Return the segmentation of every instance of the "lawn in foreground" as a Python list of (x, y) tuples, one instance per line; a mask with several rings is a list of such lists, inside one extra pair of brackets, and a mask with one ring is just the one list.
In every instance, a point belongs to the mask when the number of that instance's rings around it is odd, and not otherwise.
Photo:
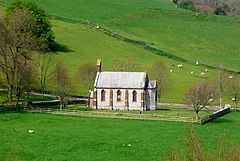
[[(186, 138), (187, 129), (189, 128), (189, 124), (185, 123), (158, 121), (128, 120), (118, 119), (92, 118), (66, 116), (62, 116), (46, 114), (18, 113), (1, 112), (0, 115), (0, 156), (3, 157), (11, 153), (11, 157), (21, 160), (164, 160), (163, 157), (166, 153), (166, 148), (177, 145), (178, 148), (183, 147), (183, 143)], [(240, 113), (233, 112), (213, 122), (205, 125), (194, 125), (197, 131), (197, 135), (203, 140), (204, 149), (208, 152), (216, 153), (216, 149), (218, 142), (217, 140), (222, 137), (225, 131), (227, 141), (232, 140), (236, 143), (240, 143), (239, 137)], [(28, 129), (33, 129), (36, 133), (28, 134)]]

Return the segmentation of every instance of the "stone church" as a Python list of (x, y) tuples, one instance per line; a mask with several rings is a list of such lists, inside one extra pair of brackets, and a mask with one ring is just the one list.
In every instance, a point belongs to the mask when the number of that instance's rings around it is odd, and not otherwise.
[(97, 74), (95, 79), (94, 88), (90, 93), (89, 102), (89, 106), (94, 109), (122, 110), (138, 110), (142, 111), (149, 110), (155, 110), (157, 105), (157, 81), (148, 81), (148, 74), (145, 72), (101, 72), (101, 60), (97, 59)]

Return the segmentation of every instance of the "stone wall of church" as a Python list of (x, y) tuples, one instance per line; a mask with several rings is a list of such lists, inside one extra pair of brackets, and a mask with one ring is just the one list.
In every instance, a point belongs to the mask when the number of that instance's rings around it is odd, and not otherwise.
[[(106, 100), (102, 101), (101, 94), (103, 89), (96, 89), (97, 91), (97, 109), (101, 109), (118, 110), (146, 110), (146, 108), (141, 106), (141, 93), (145, 90), (141, 89), (127, 89), (129, 90), (123, 89), (104, 89), (105, 93), (105, 99)], [(133, 91), (136, 91), (136, 101), (133, 101)], [(120, 96), (118, 101), (118, 91), (122, 92), (121, 93), (121, 98)], [(112, 95), (111, 93), (112, 91)]]

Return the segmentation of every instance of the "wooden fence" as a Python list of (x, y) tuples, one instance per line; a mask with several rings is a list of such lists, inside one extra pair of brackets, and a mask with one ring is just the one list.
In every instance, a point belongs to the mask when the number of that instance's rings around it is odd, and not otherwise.
[(68, 110), (64, 109), (64, 110), (48, 108), (49, 109), (43, 108), (36, 108), (32, 109), (24, 109), (29, 112), (48, 113), (52, 114), (69, 115), (79, 116), (90, 117), (95, 117), (112, 118), (131, 119), (150, 120), (159, 120), (170, 121), (189, 122), (195, 122), (195, 119), (192, 117), (186, 117), (172, 116), (160, 115), (156, 113), (157, 114), (141, 114), (125, 113), (111, 112), (93, 111), (72, 110)]
[(208, 115), (204, 117), (201, 118), (199, 123), (204, 124), (217, 118), (227, 114), (230, 113), (230, 108), (228, 107), (226, 108), (224, 108), (217, 111), (210, 115)]

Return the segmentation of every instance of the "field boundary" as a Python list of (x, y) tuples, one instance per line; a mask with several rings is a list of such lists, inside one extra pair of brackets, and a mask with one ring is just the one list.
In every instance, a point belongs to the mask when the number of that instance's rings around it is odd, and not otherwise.
[(188, 117), (172, 116), (160, 115), (156, 113), (157, 114), (140, 114), (142, 113), (137, 114), (125, 113), (111, 112), (90, 111), (76, 110), (72, 110), (62, 109), (64, 110), (49, 108), (36, 108), (32, 109), (25, 109), (23, 110), (27, 112), (38, 113), (44, 113), (60, 115), (80, 116), (87, 117), (94, 117), (105, 118), (124, 119), (129, 119), (148, 120), (157, 120), (168, 121), (181, 122), (185, 122), (194, 123), (195, 121), (196, 120), (192, 117)]

